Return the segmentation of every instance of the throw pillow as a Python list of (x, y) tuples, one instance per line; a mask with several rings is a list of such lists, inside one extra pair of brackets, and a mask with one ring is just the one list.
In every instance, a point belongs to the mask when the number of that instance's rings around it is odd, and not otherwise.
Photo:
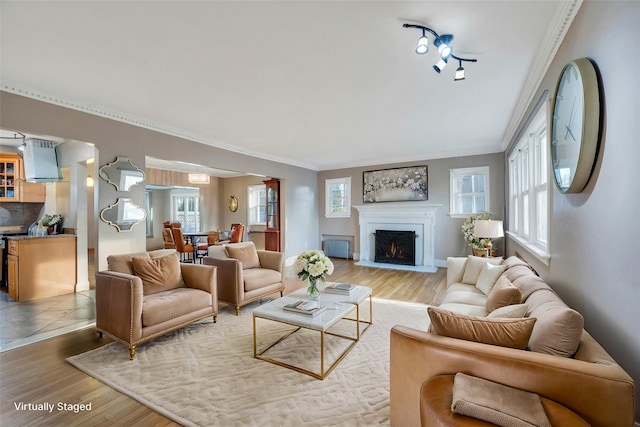
[(490, 263), (486, 263), (483, 267), (477, 279), (475, 286), (482, 291), (485, 295), (489, 295), (495, 284), (498, 279), (506, 269), (507, 267), (503, 265), (495, 265)]
[(431, 321), (430, 331), (435, 334), (471, 341), (500, 346), (521, 349), (526, 348), (536, 320), (535, 318), (511, 319), (486, 318), (473, 316), (462, 315), (429, 306), (427, 310)]
[(487, 315), (488, 318), (523, 318), (527, 310), (528, 306), (527, 304), (515, 304), (498, 308), (494, 310)]
[(451, 409), (454, 413), (479, 419), (499, 426), (520, 427), (552, 427), (545, 412), (539, 395), (534, 393), (510, 387), (481, 378), (475, 377), (461, 373), (457, 373), (454, 378)]
[(133, 257), (132, 260), (135, 275), (141, 278), (143, 286), (143, 294), (148, 295), (185, 286), (182, 276), (180, 263), (176, 252), (162, 257), (152, 258)]
[(510, 281), (505, 277), (500, 277), (496, 282), (493, 288), (487, 297), (485, 305), (486, 311), (490, 313), (498, 308), (514, 304), (521, 304), (521, 293), (519, 289), (512, 285)]
[(242, 269), (256, 268), (260, 268), (260, 263), (256, 247), (252, 244), (244, 246), (226, 246), (227, 255), (231, 258), (235, 258), (242, 263)]
[(501, 264), (503, 259), (500, 257), (492, 258), (478, 257), (470, 255), (467, 260), (465, 267), (465, 271), (463, 277), (462, 282), (468, 284), (475, 285), (484, 265), (487, 263), (497, 265)]

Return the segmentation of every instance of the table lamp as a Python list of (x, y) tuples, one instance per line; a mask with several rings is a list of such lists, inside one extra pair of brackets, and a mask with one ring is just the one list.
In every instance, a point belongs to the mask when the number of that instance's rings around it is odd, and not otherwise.
[(487, 257), (491, 256), (492, 243), (490, 239), (495, 238), (504, 237), (503, 228), (503, 222), (495, 220), (476, 220), (474, 223), (474, 236), (478, 237), (482, 239), (486, 239), (485, 246), (487, 253)]

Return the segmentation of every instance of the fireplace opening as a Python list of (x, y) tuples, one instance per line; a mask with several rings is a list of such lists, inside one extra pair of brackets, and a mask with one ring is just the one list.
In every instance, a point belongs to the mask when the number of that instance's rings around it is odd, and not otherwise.
[(415, 249), (416, 235), (415, 231), (400, 231), (376, 230), (375, 235), (375, 251), (374, 262), (404, 265), (415, 265)]

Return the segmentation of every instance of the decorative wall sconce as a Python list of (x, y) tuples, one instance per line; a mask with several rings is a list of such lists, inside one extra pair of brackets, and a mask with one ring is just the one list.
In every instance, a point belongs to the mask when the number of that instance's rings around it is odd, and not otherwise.
[(236, 212), (238, 209), (238, 200), (236, 196), (235, 195), (231, 195), (229, 201), (229, 208), (231, 212)]
[(422, 35), (419, 39), (415, 50), (416, 54), (421, 55), (428, 53), (429, 49), (429, 40), (426, 35), (427, 31), (435, 37), (434, 44), (438, 50), (439, 58), (438, 62), (433, 67), (438, 74), (445, 68), (450, 58), (460, 63), (455, 74), (454, 81), (465, 80), (465, 71), (461, 62), (477, 62), (477, 59), (465, 58), (459, 57), (453, 54), (451, 43), (454, 37), (452, 34), (446, 34), (440, 35), (433, 30), (427, 27), (419, 25), (404, 23), (403, 28), (416, 28), (422, 30)]

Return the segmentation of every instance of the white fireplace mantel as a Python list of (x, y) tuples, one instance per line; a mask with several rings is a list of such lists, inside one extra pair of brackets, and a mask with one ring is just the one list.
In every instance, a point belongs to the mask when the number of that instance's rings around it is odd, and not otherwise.
[(434, 253), (435, 239), (435, 224), (436, 212), (442, 205), (423, 202), (386, 202), (353, 206), (359, 213), (359, 223), (360, 235), (359, 262), (365, 265), (374, 265), (375, 238), (374, 234), (376, 230), (411, 231), (416, 232), (416, 265), (426, 271), (436, 270)]

